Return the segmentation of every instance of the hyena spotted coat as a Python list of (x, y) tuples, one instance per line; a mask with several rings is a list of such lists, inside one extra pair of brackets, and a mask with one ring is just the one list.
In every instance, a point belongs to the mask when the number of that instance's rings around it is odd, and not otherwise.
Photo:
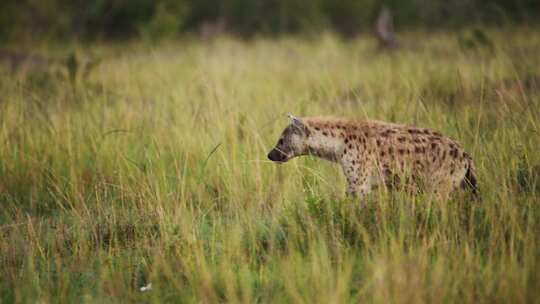
[(358, 121), (343, 119), (320, 117), (305, 118), (300, 119), (290, 115), (291, 122), (282, 133), (277, 144), (267, 156), (272, 161), (282, 163), (300, 155), (313, 155), (340, 164), (348, 182), (347, 194), (362, 199), (374, 189), (380, 186), (393, 190), (403, 190), (416, 193), (419, 189), (427, 190), (442, 198), (447, 198), (450, 193), (458, 188), (469, 187), (476, 196), (476, 179), (472, 159), (455, 141), (439, 133), (428, 129), (370, 120)]

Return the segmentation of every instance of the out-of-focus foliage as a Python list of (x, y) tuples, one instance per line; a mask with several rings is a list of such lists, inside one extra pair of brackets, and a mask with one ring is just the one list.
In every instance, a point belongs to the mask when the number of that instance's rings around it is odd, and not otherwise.
[(481, 23), (499, 24), (518, 23), (532, 23), (540, 19), (540, 2), (535, 0), (495, 0), (491, 1), (475, 0), (388, 0), (384, 1), (366, 0), (226, 0), (219, 1), (209, 0), (30, 0), (3, 0), (0, 5), (0, 39), (7, 40), (30, 38), (49, 38), (62, 39), (75, 37), (84, 39), (132, 37), (138, 35), (149, 37), (157, 37), (174, 35), (184, 32), (199, 31), (212, 25), (219, 25), (220, 29), (243, 35), (312, 32), (324, 27), (330, 28), (342, 34), (350, 35), (369, 28), (377, 12), (383, 5), (391, 8), (399, 26), (456, 26)]

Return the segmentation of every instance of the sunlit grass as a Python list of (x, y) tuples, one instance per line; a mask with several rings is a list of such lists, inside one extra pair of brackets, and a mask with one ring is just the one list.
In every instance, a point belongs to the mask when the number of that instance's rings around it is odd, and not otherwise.
[[(378, 302), (425, 302), (512, 303), (537, 301), (540, 285), (540, 207), (538, 197), (540, 189), (540, 35), (527, 28), (514, 31), (490, 32), (495, 48), (460, 48), (456, 34), (405, 34), (405, 48), (391, 52), (378, 52), (374, 43), (366, 38), (345, 42), (328, 33), (308, 40), (292, 38), (241, 40), (223, 37), (211, 42), (183, 41), (161, 45), (95, 46), (104, 59), (88, 78), (74, 84), (58, 74), (14, 78), (5, 70), (0, 77), (0, 296), (1, 302), (247, 302)], [(287, 122), (287, 111), (299, 116), (328, 115), (378, 119), (433, 128), (459, 140), (475, 160), (480, 182), (481, 202), (472, 203), (457, 197), (446, 203), (398, 194), (377, 193), (364, 208), (345, 197), (345, 183), (338, 166), (306, 156), (279, 166), (266, 161), (266, 154)], [(151, 291), (139, 290), (151, 282)]]

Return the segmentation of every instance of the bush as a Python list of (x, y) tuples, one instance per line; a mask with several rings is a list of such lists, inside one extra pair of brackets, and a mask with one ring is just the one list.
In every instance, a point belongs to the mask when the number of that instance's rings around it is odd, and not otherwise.
[(481, 1), (456, 0), (446, 1), (409, 0), (405, 1), (387, 0), (382, 3), (372, 0), (315, 0), (311, 1), (291, 0), (225, 0), (217, 2), (208, 0), (197, 1), (193, 0), (134, 0), (130, 1), (120, 0), (74, 0), (22, 0), (4, 0), (0, 8), (0, 40), (11, 40), (24, 38), (47, 37), (64, 39), (76, 37), (88, 39), (105, 38), (121, 38), (139, 35), (146, 36), (170, 36), (185, 31), (195, 31), (205, 24), (225, 22), (227, 29), (237, 34), (250, 35), (258, 33), (270, 34), (308, 32), (316, 31), (325, 25), (342, 34), (351, 35), (363, 30), (369, 29), (374, 17), (382, 5), (390, 7), (394, 13), (398, 26), (457, 26), (480, 23), (503, 24), (511, 22), (537, 22), (540, 13), (540, 4), (533, 0), (495, 0), (488, 3)]

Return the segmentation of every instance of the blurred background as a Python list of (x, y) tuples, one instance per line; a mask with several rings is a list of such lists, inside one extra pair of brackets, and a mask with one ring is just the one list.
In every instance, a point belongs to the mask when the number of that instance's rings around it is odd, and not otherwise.
[(352, 36), (371, 29), (382, 8), (386, 7), (392, 14), (395, 23), (399, 28), (416, 27), (433, 27), (456, 28), (473, 25), (506, 26), (512, 24), (529, 25), (537, 23), (540, 18), (540, 1), (534, 0), (396, 0), (386, 1), (364, 0), (226, 0), (219, 1), (201, 0), (13, 0), (3, 0), (0, 6), (0, 42), (79, 39), (84, 40), (98, 40), (140, 38), (154, 39), (185, 34), (194, 34), (207, 36), (225, 32), (247, 37), (260, 34), (271, 35), (298, 33), (313, 34), (323, 29), (330, 29), (345, 36)]

